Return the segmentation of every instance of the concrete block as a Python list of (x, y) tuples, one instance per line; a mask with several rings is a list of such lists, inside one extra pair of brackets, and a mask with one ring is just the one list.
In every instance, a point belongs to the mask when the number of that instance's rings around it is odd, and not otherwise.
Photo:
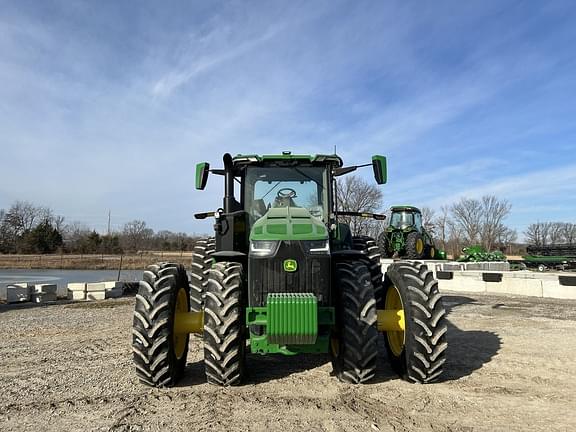
[(34, 292), (31, 297), (31, 301), (35, 303), (43, 303), (48, 302), (57, 301), (57, 297), (55, 291), (54, 293), (50, 293)]
[(86, 291), (86, 283), (68, 283), (67, 287), (68, 291)]
[(576, 299), (576, 287), (572, 286), (562, 286), (556, 281), (547, 280), (543, 280), (542, 285), (543, 297), (549, 297), (563, 299)]
[(9, 303), (13, 303), (26, 302), (30, 301), (30, 291), (28, 286), (24, 287), (15, 284), (7, 287), (6, 290), (6, 301)]
[(85, 291), (73, 290), (69, 290), (68, 293), (68, 299), (71, 300), (85, 300), (86, 298), (86, 293)]
[(124, 287), (124, 282), (118, 281), (105, 281), (107, 282), (102, 282), (104, 283), (104, 287), (106, 290), (111, 289), (123, 289)]
[(87, 291), (86, 295), (86, 299), (89, 300), (104, 300), (106, 297), (106, 293), (103, 289), (102, 291)]
[(463, 271), (464, 269), (464, 265), (459, 263), (442, 263), (444, 264), (440, 264), (442, 271)]
[(34, 293), (48, 293), (56, 295), (57, 289), (57, 285), (55, 284), (36, 284), (34, 287)]
[(486, 283), (480, 279), (468, 278), (464, 278), (458, 277), (454, 273), (454, 278), (450, 280), (442, 279), (438, 281), (438, 286), (440, 291), (448, 290), (451, 291), (469, 292), (486, 293)]
[(468, 262), (463, 264), (465, 270), (486, 271), (510, 271), (510, 266), (508, 262)]
[(98, 283), (87, 283), (86, 286), (86, 291), (89, 292), (100, 291), (104, 291), (106, 287), (104, 282), (100, 282)]
[(460, 278), (468, 280), (474, 280), (483, 281), (482, 274), (484, 272), (474, 271), (453, 271), (455, 279), (456, 278)]
[(535, 279), (531, 279), (523, 278), (525, 279), (511, 278), (503, 278), (501, 282), (497, 283), (489, 283), (486, 285), (488, 293), (504, 294), (519, 295), (539, 297), (542, 297), (543, 293), (542, 285), (542, 281)]
[(107, 289), (105, 292), (105, 298), (118, 298), (122, 296), (123, 294), (123, 289)]

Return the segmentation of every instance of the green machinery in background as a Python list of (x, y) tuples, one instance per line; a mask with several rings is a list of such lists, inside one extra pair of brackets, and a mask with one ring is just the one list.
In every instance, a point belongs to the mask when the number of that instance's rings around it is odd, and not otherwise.
[[(348, 225), (338, 222), (338, 215), (368, 217), (382, 220), (385, 216), (370, 213), (338, 212), (335, 200), (335, 179), (361, 166), (344, 166), (338, 155), (297, 155), (285, 152), (278, 155), (223, 155), (223, 168), (211, 169), (208, 163), (197, 164), (196, 187), (201, 190), (205, 188), (209, 174), (222, 176), (225, 184), (222, 208), (194, 215), (199, 219), (214, 218), (214, 236), (200, 240), (195, 246), (191, 266), (188, 272), (182, 265), (163, 262), (149, 266), (144, 273), (136, 299), (133, 324), (133, 347), (136, 372), (141, 382), (158, 387), (175, 385), (185, 372), (190, 332), (202, 335), (205, 377), (209, 383), (225, 386), (240, 384), (246, 375), (246, 352), (262, 355), (288, 355), (329, 353), (335, 374), (344, 382), (363, 383), (373, 378), (379, 361), (378, 340), (381, 333), (393, 369), (403, 378), (412, 382), (427, 383), (436, 380), (442, 373), (447, 348), (445, 312), (434, 276), (421, 262), (398, 261), (390, 265), (385, 275), (381, 273), (380, 255), (375, 240), (364, 236), (353, 237)], [(386, 158), (373, 155), (371, 165), (377, 184), (386, 183)]]
[(485, 262), (502, 261), (506, 261), (506, 256), (502, 252), (498, 251), (493, 251), (489, 252), (483, 247), (479, 245), (474, 246), (466, 247), (462, 249), (463, 255), (457, 261), (464, 262)]
[(546, 245), (529, 245), (527, 248), (527, 254), (523, 257), (523, 263), (526, 267), (536, 269), (542, 272), (550, 269), (554, 269), (563, 271), (576, 269), (576, 244), (550, 244)]
[(422, 221), (422, 215), (420, 209), (412, 206), (405, 205), (391, 207), (389, 225), (378, 237), (378, 244), (383, 256), (388, 257), (414, 259), (446, 259), (446, 254), (435, 247), (431, 234), (424, 227)]

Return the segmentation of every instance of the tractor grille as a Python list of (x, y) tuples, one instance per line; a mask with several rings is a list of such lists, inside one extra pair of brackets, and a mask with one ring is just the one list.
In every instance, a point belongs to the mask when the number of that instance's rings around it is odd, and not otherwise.
[[(283, 241), (274, 257), (261, 258), (249, 257), (248, 273), (249, 287), (248, 291), (249, 297), (249, 306), (266, 306), (267, 293), (313, 293), (318, 300), (318, 306), (330, 305), (330, 279), (331, 271), (329, 255), (310, 255), (305, 253), (299, 241)], [(284, 272), (283, 264), (285, 259), (293, 259), (297, 261), (298, 269), (294, 272)]]

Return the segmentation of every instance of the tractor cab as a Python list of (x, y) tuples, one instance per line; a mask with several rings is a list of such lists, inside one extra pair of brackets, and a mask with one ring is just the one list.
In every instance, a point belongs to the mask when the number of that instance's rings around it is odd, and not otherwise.
[(412, 228), (418, 231), (418, 232), (422, 232), (422, 216), (420, 210), (417, 208), (409, 206), (396, 206), (391, 208), (390, 226), (396, 229), (401, 229), (403, 230)]

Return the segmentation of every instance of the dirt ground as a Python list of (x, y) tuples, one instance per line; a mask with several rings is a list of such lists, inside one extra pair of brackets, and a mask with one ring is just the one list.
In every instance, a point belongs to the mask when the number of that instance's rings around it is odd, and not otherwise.
[(220, 388), (206, 384), (203, 376), (201, 340), (195, 337), (191, 344), (186, 377), (179, 387), (168, 389), (152, 389), (139, 384), (133, 371), (130, 346), (133, 298), (92, 303), (38, 306), (0, 306), (0, 430), (95, 431), (169, 430), (176, 431), (549, 431), (576, 431), (576, 301), (446, 294), (445, 303), (450, 312), (448, 361), (443, 382), (425, 386), (403, 382), (394, 376), (382, 354), (378, 375), (373, 383), (360, 386), (341, 384), (332, 374), (328, 356), (286, 357), (263, 357), (250, 355), (248, 359), (249, 381), (240, 387)]

